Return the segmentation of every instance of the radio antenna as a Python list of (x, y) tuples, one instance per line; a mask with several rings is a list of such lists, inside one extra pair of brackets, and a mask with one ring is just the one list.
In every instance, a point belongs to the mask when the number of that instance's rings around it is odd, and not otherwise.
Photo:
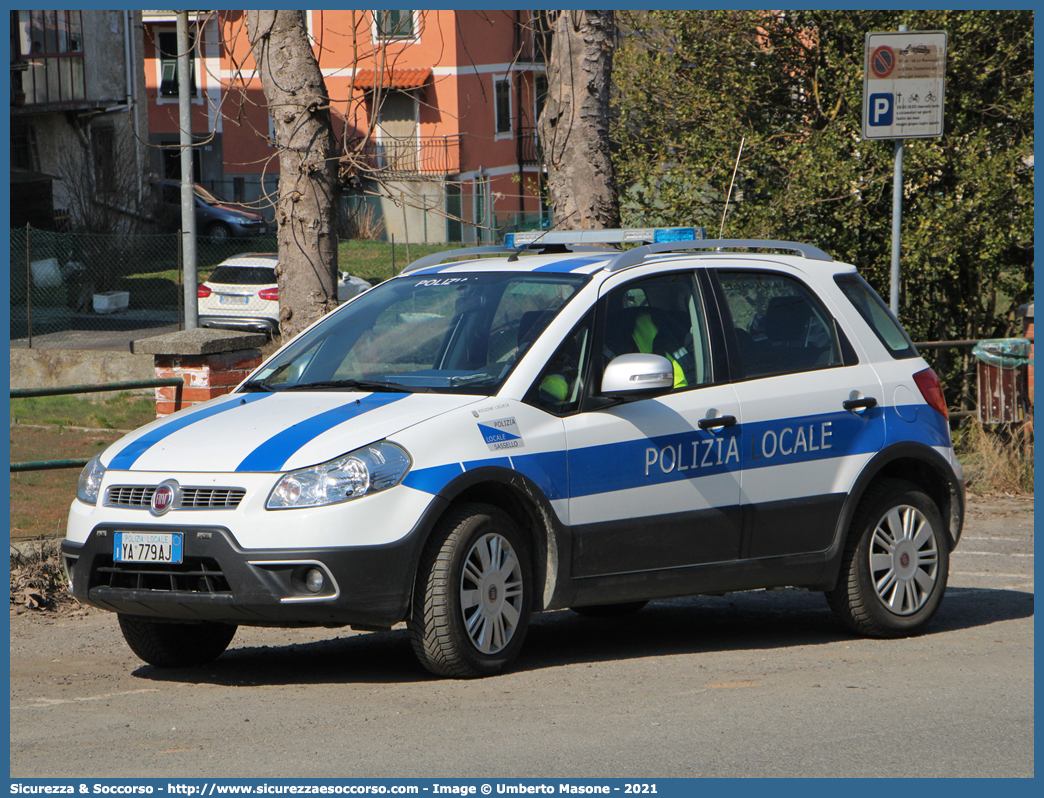
[(736, 175), (745, 140), (745, 135), (741, 140), (740, 147), (737, 156), (724, 210), (723, 211), (723, 216), (718, 238), (721, 239), (723, 236), (725, 221)]

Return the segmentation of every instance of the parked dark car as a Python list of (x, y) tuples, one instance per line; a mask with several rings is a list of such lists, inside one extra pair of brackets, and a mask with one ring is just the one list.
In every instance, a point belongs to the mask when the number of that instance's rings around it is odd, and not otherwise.
[[(265, 234), (271, 228), (262, 215), (242, 205), (225, 201), (198, 183), (194, 185), (197, 234), (216, 239), (253, 237)], [(153, 197), (157, 210), (157, 217), (164, 226), (180, 230), (181, 196), (181, 182), (174, 180), (152, 182)]]

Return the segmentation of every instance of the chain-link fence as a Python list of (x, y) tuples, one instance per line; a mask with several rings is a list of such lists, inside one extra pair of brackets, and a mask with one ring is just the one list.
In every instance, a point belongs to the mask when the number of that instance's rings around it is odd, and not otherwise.
[(349, 195), (343, 198), (339, 233), (342, 239), (352, 240), (357, 239), (416, 244), (447, 244), (468, 245), (501, 243), (506, 233), (544, 229), (550, 226), (550, 211), (540, 209), (532, 198), (527, 199), (532, 210), (502, 211), (503, 206), (520, 204), (520, 197), (490, 197), (486, 200), (468, 193), (448, 193), (436, 195), (411, 195), (405, 198), (365, 195)]
[[(184, 299), (180, 233), (119, 235), (42, 231), (27, 227), (10, 230), (11, 311), (9, 324), (12, 348), (98, 349), (127, 350), (131, 341), (180, 329), (184, 319)], [(549, 220), (536, 209), (530, 213), (496, 211), (495, 203), (490, 225), (481, 226), (461, 220), (459, 201), (448, 204), (445, 196), (414, 196), (399, 202), (379, 197), (350, 195), (345, 198), (338, 232), (344, 249), (340, 268), (374, 282), (393, 276), (410, 260), (437, 248), (502, 242), (504, 233), (546, 228)], [(277, 252), (275, 232), (264, 237), (215, 239), (200, 236), (197, 241), (198, 280), (202, 283), (214, 268), (225, 259), (248, 252)]]
[[(183, 323), (184, 296), (179, 233), (121, 236), (80, 233), (57, 233), (25, 228), (12, 229), (10, 239), (11, 296), (10, 335), (12, 348), (127, 349), (130, 340), (178, 330)], [(215, 240), (200, 237), (197, 246), (198, 271), (201, 281), (222, 260), (247, 251), (277, 251), (275, 235), (260, 238)]]

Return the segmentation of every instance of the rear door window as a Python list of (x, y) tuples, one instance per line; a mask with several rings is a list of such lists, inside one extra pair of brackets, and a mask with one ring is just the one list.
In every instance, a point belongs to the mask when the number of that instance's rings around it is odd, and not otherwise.
[(807, 287), (794, 278), (774, 272), (721, 270), (716, 273), (730, 314), (745, 378), (753, 378), (805, 371), (842, 365), (843, 359), (833, 320)]

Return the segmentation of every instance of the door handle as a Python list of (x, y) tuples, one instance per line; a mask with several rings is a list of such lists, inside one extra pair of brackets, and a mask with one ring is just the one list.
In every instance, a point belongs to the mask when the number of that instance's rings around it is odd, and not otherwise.
[(850, 399), (843, 402), (843, 408), (846, 410), (851, 411), (863, 409), (869, 409), (877, 406), (877, 400), (872, 397), (865, 397), (860, 399)]
[(698, 424), (699, 429), (704, 430), (727, 427), (737, 424), (737, 419), (732, 415), (724, 415), (719, 417), (699, 419)]

